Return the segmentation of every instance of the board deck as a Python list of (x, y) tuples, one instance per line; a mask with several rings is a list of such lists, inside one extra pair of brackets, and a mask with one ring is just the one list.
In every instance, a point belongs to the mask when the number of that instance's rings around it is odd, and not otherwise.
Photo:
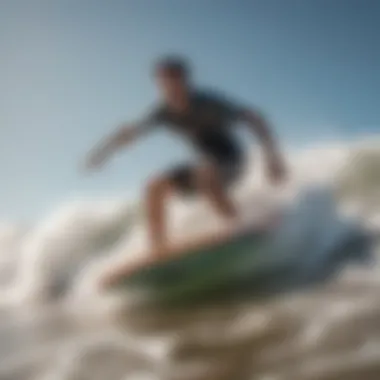
[(152, 263), (130, 273), (120, 274), (107, 289), (113, 292), (130, 294), (138, 294), (139, 302), (166, 304), (185, 304), (196, 302), (212, 294), (222, 293), (231, 289), (237, 281), (241, 280), (245, 272), (249, 277), (256, 262), (260, 261), (262, 249), (265, 245), (270, 231), (261, 228), (229, 236), (218, 236), (209, 237), (191, 244), (181, 245), (181, 250), (176, 250), (175, 255), (158, 262)]
[(274, 224), (272, 220), (269, 222), (255, 223), (255, 224), (240, 230), (235, 230), (229, 229), (218, 233), (208, 234), (192, 240), (173, 244), (159, 259), (151, 255), (145, 255), (148, 259), (140, 263), (136, 267), (129, 265), (119, 267), (105, 276), (102, 282), (104, 287), (109, 288), (117, 287), (120, 283), (127, 284), (138, 284), (147, 286), (153, 282), (158, 282), (163, 283), (170, 279), (177, 278), (187, 273), (191, 273), (190, 277), (195, 275), (193, 268), (196, 267), (199, 272), (211, 260), (215, 266), (214, 261), (218, 261), (222, 257), (214, 257), (214, 255), (218, 256), (220, 252), (232, 249), (238, 249), (247, 245), (251, 247), (269, 231), (270, 231)]

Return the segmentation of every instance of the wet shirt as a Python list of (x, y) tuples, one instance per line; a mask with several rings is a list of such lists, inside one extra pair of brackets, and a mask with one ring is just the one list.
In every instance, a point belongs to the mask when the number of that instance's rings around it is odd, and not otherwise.
[(242, 150), (239, 142), (231, 127), (240, 118), (243, 108), (221, 96), (204, 92), (196, 92), (191, 95), (190, 105), (185, 112), (180, 112), (174, 111), (164, 105), (156, 107), (150, 115), (145, 119), (143, 123), (145, 127), (164, 126), (183, 137), (192, 144), (199, 153), (211, 159), (219, 161), (232, 161), (239, 160), (242, 156)]

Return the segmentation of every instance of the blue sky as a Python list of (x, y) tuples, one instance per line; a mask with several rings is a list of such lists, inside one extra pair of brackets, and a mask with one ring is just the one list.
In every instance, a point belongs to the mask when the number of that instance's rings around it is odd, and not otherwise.
[(146, 178), (174, 161), (191, 155), (186, 147), (164, 133), (153, 135), (113, 160), (104, 171), (83, 177), (77, 170), (78, 162), (93, 144), (122, 121), (138, 118), (157, 96), (150, 74), (150, 62), (161, 54), (180, 53), (192, 58), (196, 79), (201, 85), (219, 88), (242, 102), (260, 107), (270, 118), (285, 144), (305, 144), (320, 140), (337, 139), (379, 131), (380, 68), (380, 1), (373, 0), (96, 0), (1, 0), (0, 5), (0, 160), (0, 219), (26, 219), (44, 214), (58, 203), (77, 194), (108, 195), (128, 193), (141, 189)]

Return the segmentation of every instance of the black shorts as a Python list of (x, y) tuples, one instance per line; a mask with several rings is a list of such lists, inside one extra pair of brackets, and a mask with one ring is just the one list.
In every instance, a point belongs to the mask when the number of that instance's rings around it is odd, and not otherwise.
[[(177, 191), (184, 195), (192, 195), (196, 193), (198, 189), (196, 180), (197, 176), (197, 171), (200, 167), (195, 164), (183, 164), (175, 167), (168, 171), (164, 174), (174, 186)], [(244, 164), (241, 160), (231, 160), (225, 162), (214, 164), (213, 165), (221, 180), (223, 186), (227, 189), (235, 183), (239, 179), (243, 172)]]

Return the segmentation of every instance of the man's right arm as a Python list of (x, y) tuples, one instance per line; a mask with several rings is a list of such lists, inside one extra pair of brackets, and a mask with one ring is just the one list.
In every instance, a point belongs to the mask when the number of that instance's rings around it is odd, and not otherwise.
[(117, 131), (100, 142), (90, 153), (86, 161), (86, 167), (90, 169), (101, 166), (108, 158), (119, 150), (135, 142), (138, 138), (142, 137), (151, 131), (156, 123), (157, 122), (156, 117), (150, 116), (150, 117), (142, 121), (134, 123), (122, 125)]

